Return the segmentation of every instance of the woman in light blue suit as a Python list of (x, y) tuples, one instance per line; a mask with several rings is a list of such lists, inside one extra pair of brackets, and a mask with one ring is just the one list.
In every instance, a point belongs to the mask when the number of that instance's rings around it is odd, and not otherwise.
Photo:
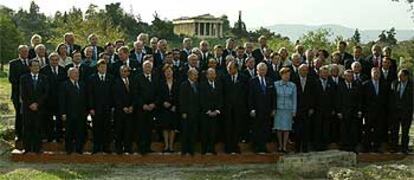
[(296, 86), (293, 82), (290, 81), (290, 70), (288, 67), (284, 67), (279, 71), (280, 77), (281, 75), (281, 80), (274, 82), (274, 85), (276, 93), (276, 113), (274, 119), (274, 125), (273, 129), (277, 131), (277, 137), (279, 142), (278, 151), (286, 153), (286, 147), (290, 131), (292, 130), (292, 126), (293, 118), (296, 114), (297, 97)]

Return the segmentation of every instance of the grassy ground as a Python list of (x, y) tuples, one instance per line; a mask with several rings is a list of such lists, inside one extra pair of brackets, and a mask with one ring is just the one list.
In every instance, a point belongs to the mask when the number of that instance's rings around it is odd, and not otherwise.
[[(0, 77), (0, 115), (4, 115), (13, 114), (14, 112), (13, 106), (11, 101), (10, 98), (11, 90), (11, 86), (9, 82), (7, 77)], [(8, 72), (8, 66), (5, 66), (5, 72)]]

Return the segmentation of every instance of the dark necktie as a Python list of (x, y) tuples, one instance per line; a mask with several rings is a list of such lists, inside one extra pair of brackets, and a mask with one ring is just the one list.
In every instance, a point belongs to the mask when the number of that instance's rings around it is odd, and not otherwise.
[(266, 93), (266, 86), (264, 80), (264, 78), (262, 77), (260, 77), (260, 82), (261, 88), (263, 93)]

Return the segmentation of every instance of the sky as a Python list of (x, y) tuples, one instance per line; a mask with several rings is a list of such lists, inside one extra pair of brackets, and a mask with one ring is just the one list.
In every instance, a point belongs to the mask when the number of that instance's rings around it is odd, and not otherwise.
[[(226, 14), (232, 24), (238, 19), (238, 11), (242, 10), (242, 19), (246, 24), (247, 28), (251, 29), (279, 24), (299, 24), (310, 25), (337, 24), (352, 28), (358, 28), (363, 30), (380, 29), (389, 29), (391, 26), (397, 29), (414, 29), (414, 22), (409, 11), (409, 5), (403, 2), (397, 3), (390, 0), (226, 0), (208, 0), (208, 4), (205, 0), (119, 0), (115, 1), (107, 0), (34, 0), (39, 5), (40, 11), (51, 17), (57, 11), (64, 11), (69, 10), (73, 5), (84, 10), (92, 3), (97, 5), (101, 8), (112, 2), (121, 2), (121, 7), (127, 12), (132, 12), (140, 15), (143, 21), (150, 22), (153, 18), (155, 10), (161, 18), (170, 20), (185, 16), (194, 16), (209, 13), (215, 16), (219, 16)], [(0, 0), (0, 4), (15, 10), (29, 8), (31, 0)]]

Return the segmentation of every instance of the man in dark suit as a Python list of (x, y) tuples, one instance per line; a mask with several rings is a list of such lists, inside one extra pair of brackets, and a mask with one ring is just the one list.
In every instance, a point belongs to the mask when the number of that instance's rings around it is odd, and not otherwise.
[(190, 68), (187, 75), (188, 79), (182, 82), (179, 89), (179, 110), (181, 115), (182, 121), (181, 125), (182, 127), (182, 139), (181, 143), (182, 147), (182, 152), (181, 150), (182, 155), (194, 155), (194, 147), (197, 131), (197, 124), (199, 123), (200, 111), (201, 110), (200, 105), (200, 95), (198, 82), (198, 72), (195, 68)]
[(389, 59), (390, 63), (390, 69), (395, 72), (397, 72), (397, 61), (394, 59), (392, 59), (392, 51), (391, 47), (387, 46), (385, 46), (382, 51), (383, 53), (383, 58), (382, 60), (387, 57)]
[(369, 73), (369, 70), (373, 67), (379, 67), (380, 69), (382, 62), (382, 58), (383, 58), (382, 54), (382, 50), (380, 45), (376, 44), (374, 44), (371, 49), (372, 54), (366, 57), (365, 61), (367, 62), (367, 66), (368, 72), (366, 73)]
[(344, 65), (345, 61), (345, 60), (352, 59), (353, 59), (353, 57), (350, 53), (346, 52), (347, 44), (345, 41), (339, 41), (337, 45), (337, 51), (340, 53), (341, 57), (341, 62), (340, 60), (339, 64)]
[[(96, 62), (100, 53), (104, 52), (104, 48), (100, 46), (98, 46), (98, 38), (96, 34), (91, 34), (88, 36), (88, 40), (89, 44), (84, 47), (81, 52), (85, 52), (85, 48), (90, 47), (92, 47), (92, 60)], [(82, 57), (85, 58), (86, 56), (84, 53)]]
[[(49, 86), (49, 93), (48, 98), (46, 101), (46, 106), (48, 111), (44, 112), (45, 116), (42, 123), (42, 138), (47, 138), (51, 142), (55, 137), (58, 142), (62, 136), (61, 132), (54, 132), (54, 128), (62, 130), (56, 127), (62, 127), (62, 123), (61, 116), (59, 112), (59, 89), (61, 85), (67, 78), (67, 72), (64, 67), (59, 66), (59, 55), (54, 52), (49, 55), (50, 65), (43, 67), (40, 71), (40, 73), (46, 76), (48, 80)], [(56, 122), (54, 124), (54, 117)]]
[(106, 61), (102, 59), (97, 62), (97, 68), (98, 72), (90, 76), (87, 83), (88, 96), (89, 108), (89, 113), (92, 117), (92, 121), (93, 141), (93, 149), (92, 153), (94, 154), (103, 152), (110, 153), (111, 135), (111, 109), (113, 106), (112, 96), (113, 76), (107, 73), (107, 66)]
[(112, 65), (112, 71), (111, 69), (112, 74), (116, 77), (118, 77), (120, 76), (119, 71), (120, 67), (123, 65), (130, 67), (131, 72), (129, 73), (133, 74), (130, 76), (134, 76), (136, 72), (137, 73), (141, 71), (140, 69), (141, 69), (138, 63), (139, 62), (135, 60), (131, 60), (129, 57), (129, 50), (127, 46), (123, 46), (118, 49), (118, 53), (119, 61), (118, 61)]
[(153, 54), (153, 51), (155, 51), (155, 49), (152, 49), (152, 48), (148, 46), (149, 36), (148, 34), (144, 33), (140, 33), (137, 37), (136, 41), (137, 40), (138, 41), (142, 41), (144, 44), (144, 48), (143, 53), (148, 54)]
[(217, 121), (221, 118), (221, 114), (223, 111), (223, 86), (221, 81), (217, 79), (216, 70), (212, 68), (208, 68), (206, 76), (206, 80), (200, 83), (200, 95), (201, 115), (202, 117), (200, 130), (201, 128), (202, 148), (202, 154), (211, 153), (216, 154), (215, 147), (217, 128)]
[(40, 68), (40, 64), (38, 60), (33, 60), (29, 62), (30, 73), (20, 76), (20, 96), (22, 104), (23, 120), (24, 124), (23, 127), (23, 141), (25, 152), (31, 152), (40, 153), (41, 143), (41, 128), (43, 115), (44, 107), (45, 102), (48, 95), (49, 87), (48, 81), (46, 76), (42, 74), (39, 74)]
[(86, 79), (86, 72), (85, 72), (87, 67), (86, 66), (86, 65), (81, 63), (81, 56), (82, 56), (80, 51), (74, 51), (72, 54), (72, 63), (65, 66), (65, 67), (66, 72), (68, 70), (72, 67), (78, 69), (79, 73), (79, 79)]
[(72, 56), (72, 54), (75, 50), (79, 52), (81, 51), (81, 46), (77, 44), (75, 44), (75, 38), (73, 33), (69, 32), (67, 33), (65, 33), (64, 38), (64, 42), (67, 48), (67, 54), (68, 56)]
[(66, 122), (65, 147), (66, 153), (70, 154), (74, 151), (79, 154), (83, 154), (83, 148), (85, 141), (86, 130), (87, 104), (87, 94), (85, 84), (79, 80), (79, 70), (71, 66), (68, 71), (69, 80), (65, 81), (62, 85), (60, 91), (60, 96), (59, 102), (60, 112), (62, 115), (62, 120)]
[(258, 41), (260, 45), (260, 47), (256, 49), (252, 52), (252, 54), (256, 61), (256, 65), (257, 64), (262, 61), (263, 61), (264, 57), (264, 48), (267, 48), (267, 41), (266, 37), (262, 35), (258, 39)]
[(9, 66), (9, 75), (8, 79), (11, 84), (11, 100), (12, 100), (15, 111), (15, 131), (16, 141), (21, 140), (22, 136), (22, 131), (23, 125), (21, 107), (19, 87), (20, 85), (20, 77), (24, 74), (28, 73), (29, 71), (28, 64), (29, 66), (28, 53), (29, 49), (27, 45), (20, 45), (18, 48), (19, 53), (19, 57), (10, 61)]
[(289, 66), (291, 74), (290, 73), (291, 77), (290, 75), (290, 80), (294, 82), (298, 81), (299, 77), (299, 73), (298, 69), (301, 64), (301, 58), (300, 54), (296, 53), (293, 53), (292, 55), (291, 62), (292, 60), (292, 64), (293, 65)]
[(182, 62), (186, 62), (187, 61), (187, 57), (191, 54), (192, 45), (192, 41), (191, 38), (184, 38), (182, 44), (182, 50), (180, 52), (180, 59)]
[(160, 67), (162, 67), (165, 57), (165, 53), (167, 50), (167, 41), (164, 39), (162, 39), (158, 41), (157, 45), (157, 49), (154, 55), (154, 62), (153, 62), (155, 70), (156, 69), (160, 69)]
[(244, 70), (243, 71), (244, 76), (247, 77), (248, 77), (249, 80), (255, 78), (256, 76), (255, 59), (252, 57), (247, 57), (244, 64), (245, 66)]
[(329, 142), (330, 136), (331, 135), (330, 128), (330, 121), (335, 113), (333, 94), (334, 90), (334, 85), (332, 81), (328, 79), (329, 73), (329, 67), (326, 65), (319, 68), (318, 74), (319, 72), (319, 77), (316, 83), (315, 90), (315, 95), (318, 99), (315, 102), (315, 116), (313, 125), (313, 148), (316, 150), (322, 150), (326, 149)]
[(130, 154), (133, 152), (132, 147), (132, 143), (135, 138), (136, 134), (136, 128), (137, 124), (134, 120), (134, 109), (137, 96), (136, 92), (136, 82), (130, 76), (130, 68), (123, 64), (120, 68), (120, 77), (117, 77), (114, 83), (113, 88), (113, 92), (116, 96), (114, 97), (115, 109), (115, 148), (117, 154), (121, 154), (124, 152)]
[(405, 154), (409, 152), (408, 146), (409, 142), (409, 133), (412, 121), (413, 113), (413, 92), (414, 92), (412, 80), (408, 77), (410, 76), (408, 69), (401, 69), (398, 73), (398, 79), (393, 82), (391, 86), (391, 93), (389, 97), (390, 98), (389, 105), (392, 121), (393, 122), (391, 130), (392, 142), (393, 150), (397, 150), (399, 139), (399, 130), (401, 126), (402, 135), (401, 136), (401, 152)]
[(143, 66), (143, 72), (138, 74), (136, 78), (138, 83), (137, 90), (138, 93), (137, 98), (137, 108), (136, 108), (138, 115), (139, 123), (138, 121), (139, 141), (140, 154), (146, 154), (152, 152), (151, 147), (152, 123), (155, 116), (156, 109), (156, 105), (158, 100), (158, 94), (156, 90), (158, 89), (159, 78), (158, 78), (157, 74), (153, 73), (153, 63), (150, 61), (144, 61)]
[(238, 71), (237, 63), (230, 61), (227, 67), (228, 74), (225, 75), (223, 79), (224, 85), (224, 125), (225, 153), (240, 153), (240, 150), (238, 146), (238, 143), (242, 134), (247, 134), (249, 128), (247, 120), (248, 115), (247, 102), (248, 89), (247, 82), (247, 78), (243, 74)]
[(297, 90), (297, 113), (295, 117), (294, 124), (296, 139), (295, 137), (296, 152), (308, 152), (311, 138), (312, 127), (312, 121), (313, 115), (315, 111), (315, 107), (314, 109), (316, 99), (315, 92), (315, 87), (316, 83), (314, 78), (308, 75), (309, 70), (309, 66), (307, 64), (303, 64), (298, 67), (299, 75), (299, 79), (296, 81), (292, 81), (296, 84)]
[(200, 42), (200, 46), (199, 47), (201, 52), (200, 61), (200, 69), (203, 70), (207, 70), (208, 66), (208, 63), (211, 58), (213, 58), (213, 54), (209, 51), (209, 45), (208, 41), (204, 40)]
[(34, 60), (38, 60), (40, 64), (41, 69), (42, 68), (48, 65), (49, 65), (49, 61), (48, 57), (46, 57), (47, 55), (46, 50), (47, 52), (45, 45), (41, 44), (39, 44), (34, 48), (36, 56), (32, 59)]
[(199, 61), (198, 56), (195, 54), (191, 54), (188, 56), (187, 63), (180, 69), (182, 70), (178, 72), (177, 78), (180, 83), (187, 80), (188, 79), (187, 74), (188, 74), (188, 70), (193, 68), (197, 70), (198, 71), (200, 71), (199, 67), (197, 65)]
[(253, 134), (253, 143), (255, 148), (255, 152), (260, 154), (268, 152), (266, 146), (267, 139), (269, 138), (270, 132), (271, 117), (275, 115), (275, 107), (274, 109), (275, 102), (273, 81), (269, 78), (266, 77), (267, 70), (267, 66), (264, 62), (257, 64), (257, 77), (249, 81), (249, 87), (248, 104), (250, 115), (253, 119), (253, 128), (252, 126)]
[(353, 76), (353, 79), (358, 82), (357, 83), (361, 84), (370, 78), (370, 75), (365, 75), (367, 74), (362, 73), (362, 66), (360, 62), (355, 62), (353, 63), (352, 63), (351, 67), (353, 74), (354, 78)]
[(363, 139), (364, 146), (367, 151), (371, 151), (378, 152), (381, 144), (386, 142), (387, 132), (388, 132), (387, 125), (387, 115), (386, 110), (387, 104), (388, 86), (386, 82), (380, 80), (380, 68), (372, 68), (371, 73), (371, 80), (364, 82), (363, 87), (363, 101), (362, 105), (363, 113), (365, 116), (364, 132), (365, 136)]
[(353, 47), (353, 54), (352, 59), (344, 59), (345, 62), (344, 63), (345, 69), (351, 69), (351, 66), (353, 62), (360, 62), (362, 67), (362, 73), (368, 76), (369, 76), (370, 72), (370, 67), (369, 65), (363, 56), (363, 50), (361, 46), (357, 45)]
[(336, 97), (336, 103), (337, 115), (340, 121), (340, 139), (341, 145), (344, 150), (351, 151), (356, 151), (356, 147), (359, 142), (359, 135), (361, 132), (362, 105), (361, 86), (359, 82), (353, 80), (353, 72), (350, 70), (346, 70), (344, 73), (344, 81), (338, 85), (338, 93)]
[(238, 64), (239, 70), (239, 71), (243, 71), (245, 69), (245, 65), (244, 65), (246, 57), (245, 56), (245, 48), (242, 46), (237, 46), (236, 49), (236, 56), (234, 58), (235, 62)]
[(108, 70), (111, 66), (111, 64), (117, 62), (119, 59), (118, 54), (117, 56), (115, 45), (113, 43), (109, 42), (107, 42), (104, 47), (105, 51), (102, 53), (100, 53), (98, 59), (105, 59), (102, 56), (102, 54), (104, 54), (108, 56), (107, 60), (107, 64)]
[(142, 65), (144, 59), (145, 53), (143, 51), (144, 46), (142, 41), (137, 41), (135, 42), (134, 43), (134, 48), (135, 49), (131, 50), (129, 58), (132, 60), (133, 60), (137, 61), (139, 66), (143, 66)]
[(230, 55), (234, 57), (236, 56), (236, 52), (234, 51), (235, 41), (234, 39), (230, 38), (226, 40), (226, 47), (223, 51), (222, 58), (225, 59), (226, 59), (227, 56)]

